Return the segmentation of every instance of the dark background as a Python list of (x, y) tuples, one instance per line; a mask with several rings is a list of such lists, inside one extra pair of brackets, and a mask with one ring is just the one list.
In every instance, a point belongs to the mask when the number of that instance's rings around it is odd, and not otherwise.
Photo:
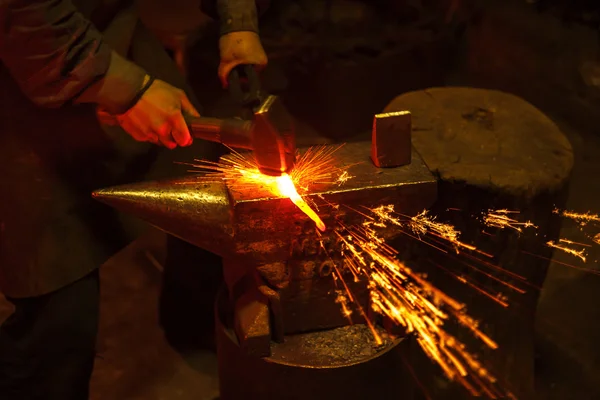
[[(435, 86), (459, 85), (498, 89), (519, 95), (548, 114), (571, 140), (576, 158), (568, 207), (579, 212), (600, 212), (600, 163), (596, 154), (600, 151), (600, 54), (599, 36), (600, 6), (599, 1), (570, 0), (527, 1), (523, 0), (370, 0), (276, 0), (261, 22), (261, 36), (271, 62), (263, 75), (266, 90), (282, 95), (291, 113), (298, 119), (300, 145), (368, 138), (373, 114), (381, 111), (388, 102), (403, 92)], [(207, 353), (188, 354), (185, 359), (168, 347), (158, 327), (156, 312), (161, 279), (160, 263), (164, 237), (153, 231), (121, 253), (119, 262), (109, 262), (103, 269), (103, 310), (100, 347), (93, 383), (93, 399), (214, 399), (217, 395), (215, 355)], [(543, 289), (538, 311), (536, 379), (539, 399), (600, 399), (600, 387), (596, 381), (600, 373), (600, 312), (597, 305), (600, 288), (600, 277), (553, 262)], [(190, 52), (189, 78), (205, 108), (204, 115), (227, 116), (233, 110), (215, 75), (218, 62), (215, 27), (193, 19), (194, 0), (139, 1), (146, 24), (162, 34), (201, 24)], [(562, 236), (575, 240), (583, 235), (576, 225), (565, 222)], [(590, 249), (588, 267), (597, 268), (598, 248)], [(572, 263), (572, 259), (562, 254), (555, 254), (555, 261)], [(0, 320), (10, 310), (0, 301)], [(166, 11), (181, 17), (165, 18)]]

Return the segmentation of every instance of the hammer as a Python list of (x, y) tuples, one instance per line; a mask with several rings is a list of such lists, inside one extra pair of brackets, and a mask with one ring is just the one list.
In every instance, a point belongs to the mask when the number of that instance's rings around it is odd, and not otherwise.
[(292, 122), (278, 96), (269, 95), (255, 111), (253, 120), (247, 120), (236, 118), (221, 119), (202, 117), (185, 117), (193, 138), (206, 140), (221, 143), (231, 148), (251, 150), (262, 174), (274, 176), (279, 176), (290, 171), (294, 167), (296, 151), (295, 138)]
[[(243, 105), (251, 111), (251, 119), (231, 118), (223, 119), (204, 117), (197, 117), (185, 116), (188, 127), (193, 138), (220, 143), (231, 148), (248, 150), (252, 150), (261, 173), (272, 176), (278, 176), (291, 171), (295, 163), (296, 150), (294, 128), (291, 118), (278, 96), (268, 95), (263, 100), (258, 97), (258, 89), (252, 87), (257, 85), (258, 80), (253, 69), (246, 68), (251, 86), (251, 92), (256, 92), (255, 99), (259, 99), (257, 108), (248, 99), (249, 94), (244, 94), (240, 88), (238, 70), (231, 73), (229, 81), (232, 95)], [(117, 125), (116, 117), (99, 109), (97, 114), (101, 123), (109, 125)]]

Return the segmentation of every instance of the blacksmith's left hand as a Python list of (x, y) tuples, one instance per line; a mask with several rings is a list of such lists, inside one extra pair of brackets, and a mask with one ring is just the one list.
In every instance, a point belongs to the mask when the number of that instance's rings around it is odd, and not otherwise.
[(220, 55), (220, 62), (218, 74), (224, 88), (227, 88), (228, 84), (227, 80), (230, 73), (237, 65), (254, 65), (259, 70), (263, 69), (268, 63), (268, 59), (262, 45), (258, 34), (250, 31), (240, 31), (226, 34), (221, 37), (219, 41)]

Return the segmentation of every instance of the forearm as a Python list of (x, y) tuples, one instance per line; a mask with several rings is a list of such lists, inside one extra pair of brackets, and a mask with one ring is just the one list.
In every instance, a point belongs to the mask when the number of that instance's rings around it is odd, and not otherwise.
[(258, 18), (268, 7), (270, 0), (201, 0), (201, 7), (203, 12), (220, 21), (220, 32), (221, 36), (231, 32), (244, 31), (250, 31), (258, 33)]
[(0, 3), (0, 58), (26, 95), (36, 104), (47, 107), (58, 107), (70, 103), (97, 103), (114, 112), (122, 111), (129, 103), (141, 86), (145, 73), (142, 69), (117, 55), (102, 41), (102, 37), (95, 27), (78, 12), (70, 1), (44, 0), (5, 0)]
[(220, 23), (220, 34), (223, 35), (233, 32), (240, 31), (247, 31), (258, 32), (258, 18), (255, 0), (216, 0), (217, 12)]

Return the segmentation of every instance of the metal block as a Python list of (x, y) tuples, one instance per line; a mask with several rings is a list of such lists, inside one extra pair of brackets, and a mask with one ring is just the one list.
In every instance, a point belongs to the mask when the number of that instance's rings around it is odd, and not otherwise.
[[(347, 323), (340, 313), (335, 294), (330, 288), (331, 263), (339, 262), (340, 242), (333, 229), (339, 221), (348, 226), (364, 222), (364, 214), (355, 210), (393, 204), (398, 211), (406, 215), (413, 215), (431, 206), (437, 195), (437, 181), (416, 152), (410, 153), (411, 163), (397, 168), (378, 169), (370, 160), (371, 146), (369, 142), (347, 144), (337, 151), (336, 158), (339, 165), (351, 165), (347, 172), (353, 177), (340, 185), (323, 185), (314, 187), (306, 197), (317, 206), (318, 214), (330, 229), (318, 234), (313, 223), (287, 198), (281, 198), (260, 187), (250, 188), (228, 187), (223, 183), (208, 183), (195, 176), (166, 181), (141, 183), (99, 190), (94, 195), (97, 199), (125, 212), (136, 215), (157, 227), (188, 242), (223, 256), (225, 279), (236, 308), (234, 317), (236, 334), (242, 347), (251, 354), (265, 354), (268, 346), (267, 329), (271, 325), (278, 340), (290, 333), (335, 327)], [(358, 282), (354, 289), (362, 307), (368, 308), (367, 282)], [(251, 274), (257, 273), (266, 285), (254, 280), (254, 287), (239, 285)], [(270, 290), (276, 294), (264, 300), (253, 298), (256, 288), (262, 288), (263, 295)], [(384, 238), (399, 234), (396, 228), (381, 232)]]
[(400, 111), (398, 112), (384, 113), (375, 115), (373, 123), (371, 147), (371, 158), (376, 167), (383, 168), (388, 168), (397, 167), (409, 164), (411, 161), (411, 151), (412, 147), (411, 140), (412, 125), (411, 118), (411, 113), (408, 111)]

